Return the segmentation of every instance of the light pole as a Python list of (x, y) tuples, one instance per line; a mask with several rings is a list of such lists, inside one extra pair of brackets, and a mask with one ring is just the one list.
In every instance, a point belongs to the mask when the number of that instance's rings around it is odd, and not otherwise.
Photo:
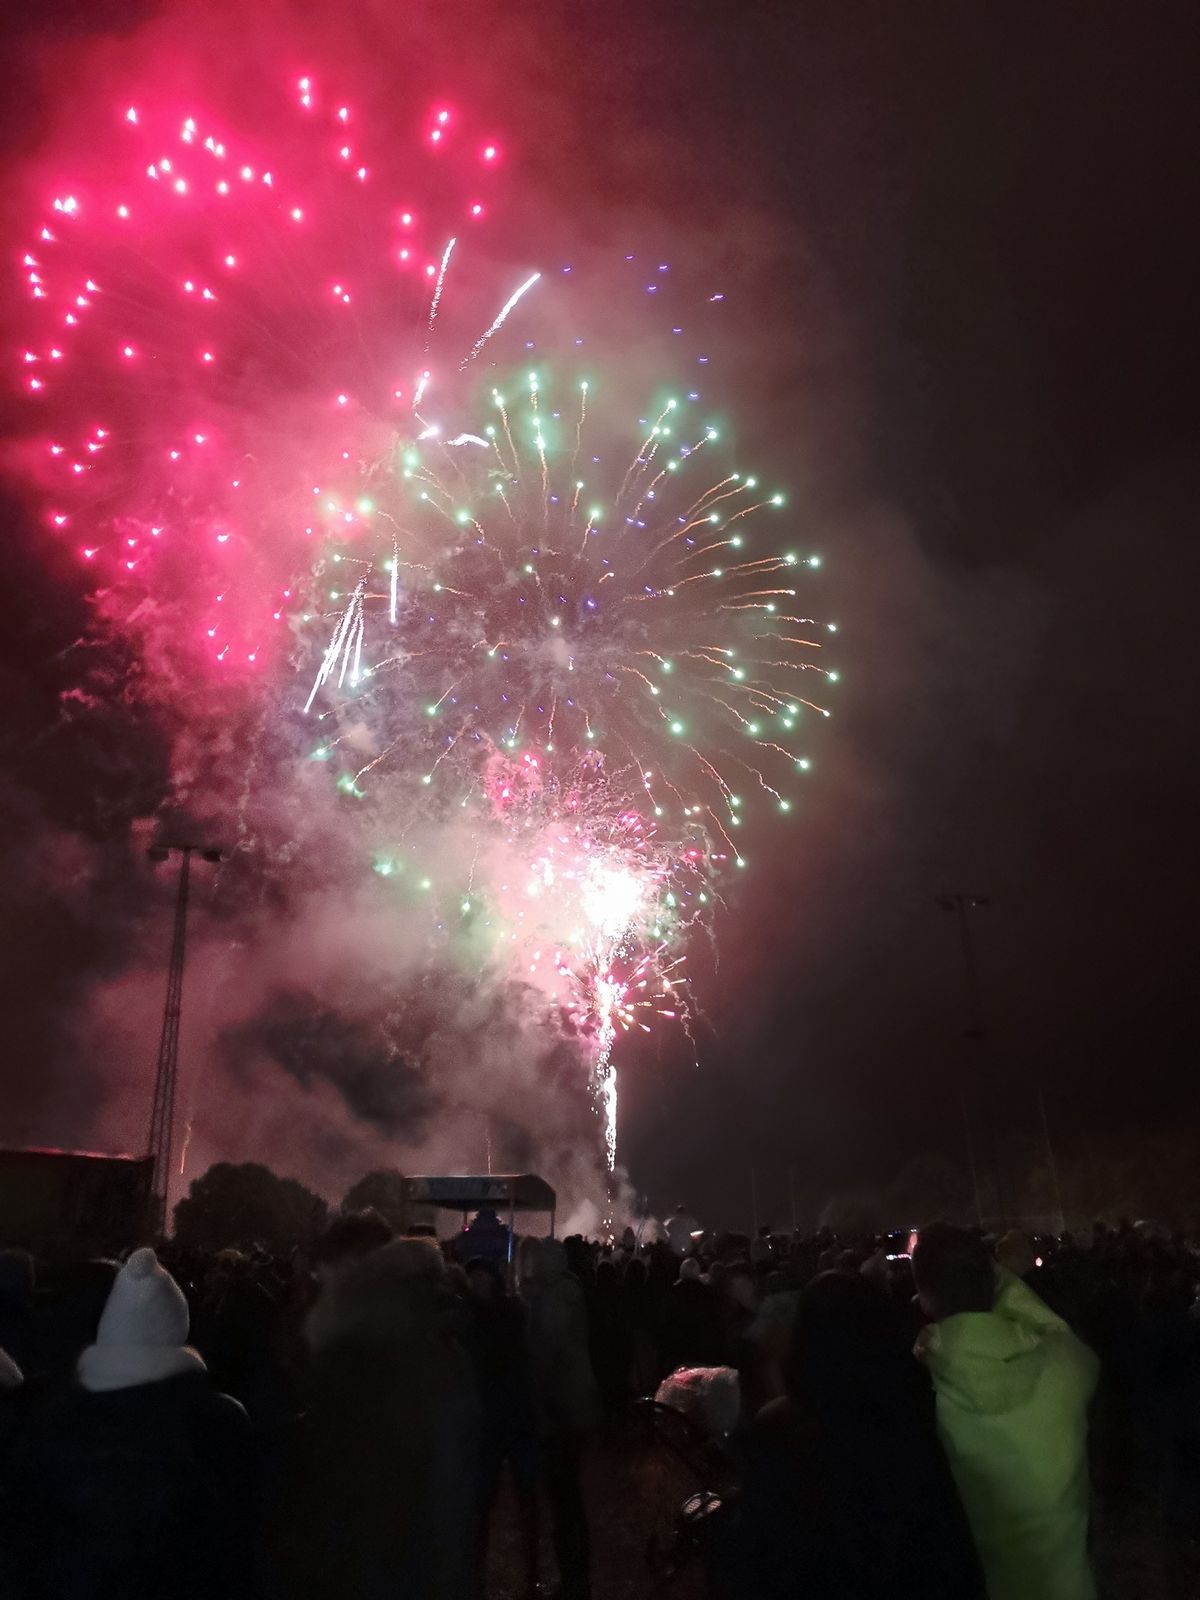
[[(977, 1051), (979, 1078), (985, 1107), (988, 1142), (999, 1220), (1002, 1226), (1007, 1226), (1008, 1211), (997, 1137), (995, 1092), (990, 1051), (970, 924), (970, 912), (987, 907), (992, 903), (987, 896), (957, 891), (938, 895), (937, 902), (939, 909), (957, 916), (963, 962), (968, 1018), (967, 1037), (973, 1040)], [(982, 1215), (965, 1089), (961, 1098), (978, 1220), (982, 1223)]]
[(154, 1163), (149, 1205), (152, 1232), (165, 1227), (173, 1137), (183, 980), (185, 963), (191, 856), (197, 852), (206, 862), (219, 863), (223, 852), (217, 847), (182, 842), (153, 845), (146, 853), (153, 862), (164, 862), (175, 852), (181, 857), (164, 1009), (149, 1130), (148, 1151)]

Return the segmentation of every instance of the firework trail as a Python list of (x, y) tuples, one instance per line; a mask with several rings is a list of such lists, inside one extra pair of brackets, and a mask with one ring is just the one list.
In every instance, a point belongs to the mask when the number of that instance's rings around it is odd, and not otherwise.
[[(536, 990), (583, 1044), (611, 1170), (616, 1157), (615, 1039), (660, 1015), (688, 1026), (691, 1008), (682, 963), (690, 934), (709, 921), (727, 870), (746, 865), (741, 839), (761, 805), (789, 812), (798, 776), (809, 768), (809, 724), (827, 715), (823, 638), (805, 596), (818, 560), (790, 542), (783, 494), (734, 469), (696, 391), (664, 388), (640, 417), (605, 376), (517, 356), (544, 286), (542, 270), (501, 288), (464, 337), (446, 338), (455, 268), (489, 209), (479, 190), (499, 164), (500, 147), (445, 107), (430, 108), (406, 150), (375, 149), (352, 108), (307, 75), (290, 87), (287, 138), (273, 149), (195, 111), (128, 105), (114, 150), (96, 151), (87, 177), (52, 194), (20, 257), (28, 309), (16, 375), (39, 422), (16, 448), (18, 471), (37, 486), (53, 538), (69, 541), (108, 626), (144, 644), (148, 683), (158, 677), (147, 640), (167, 634), (178, 715), (220, 720), (231, 706), (259, 705), (286, 729), (307, 728), (302, 760), (321, 762), (358, 821), (345, 824), (381, 877), (412, 885), (459, 961)], [(452, 830), (475, 841), (462, 861), (427, 877), (419, 845)], [(296, 783), (277, 762), (267, 781)]]
[(616, 1158), (616, 1077), (611, 1053), (618, 1034), (636, 1027), (649, 1033), (652, 1015), (690, 1025), (690, 1003), (682, 967), (687, 936), (710, 902), (704, 841), (698, 829), (690, 840), (663, 836), (642, 816), (635, 793), (622, 792), (622, 772), (608, 772), (600, 755), (590, 751), (572, 765), (526, 751), (510, 761), (498, 753), (487, 763), (484, 784), (492, 815), (500, 820), (510, 859), (492, 859), (489, 863), (497, 943), (506, 946), (524, 980), (537, 986), (569, 1016), (589, 1046), (592, 1091), (603, 1122), (607, 1166), (613, 1171)]

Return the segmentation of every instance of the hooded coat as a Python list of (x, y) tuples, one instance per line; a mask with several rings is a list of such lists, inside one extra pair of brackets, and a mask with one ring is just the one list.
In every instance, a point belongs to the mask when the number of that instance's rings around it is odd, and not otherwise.
[(539, 1430), (543, 1437), (567, 1433), (583, 1433), (597, 1421), (599, 1412), (599, 1396), (590, 1356), (587, 1310), (582, 1287), (568, 1269), (566, 1251), (561, 1241), (554, 1239), (523, 1241), (521, 1295), (527, 1312), (527, 1334), (533, 1397)]
[(1003, 1271), (992, 1311), (959, 1313), (925, 1329), (916, 1344), (935, 1385), (938, 1427), (985, 1572), (989, 1600), (1093, 1600), (1095, 1590), (1087, 1556), (1088, 1509), (1087, 1410), (1098, 1376), (1098, 1358), (1022, 1281)]
[(929, 1384), (891, 1330), (887, 1305), (879, 1291), (858, 1273), (834, 1271), (819, 1276), (798, 1298), (792, 1343), (783, 1364), (788, 1394), (763, 1406), (747, 1431), (743, 1491), (723, 1529), (718, 1523), (715, 1575), (722, 1600), (983, 1600), (983, 1578), (935, 1427)]
[(188, 1311), (182, 1292), (148, 1248), (134, 1252), (114, 1281), (94, 1343), (84, 1351), (71, 1388), (32, 1416), (9, 1461), (0, 1592), (27, 1600), (209, 1600), (210, 1596), (241, 1597), (257, 1590), (252, 1538), (255, 1509), (248, 1419), (238, 1403), (215, 1390), (199, 1355), (187, 1345)]
[(475, 1528), (479, 1411), (471, 1370), (451, 1331), (443, 1262), (435, 1241), (401, 1237), (349, 1264), (326, 1281), (305, 1325), (305, 1338), (312, 1356), (312, 1402), (297, 1447), (279, 1551), (289, 1580), (287, 1593), (299, 1600), (468, 1600), (476, 1593)]

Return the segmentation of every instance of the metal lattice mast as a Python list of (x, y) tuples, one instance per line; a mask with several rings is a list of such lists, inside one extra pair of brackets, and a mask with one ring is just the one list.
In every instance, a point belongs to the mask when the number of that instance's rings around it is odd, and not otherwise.
[(181, 847), (181, 862), (167, 984), (150, 1126), (149, 1151), (154, 1161), (152, 1192), (154, 1205), (162, 1208), (161, 1217), (164, 1224), (171, 1165), (183, 983), (185, 961), (191, 846)]
[[(990, 1048), (990, 1039), (985, 1017), (979, 973), (971, 933), (971, 912), (991, 905), (987, 896), (956, 891), (940, 895), (937, 902), (941, 910), (956, 914), (962, 955), (967, 1012), (969, 1025), (965, 1035), (974, 1043), (978, 1065), (978, 1083), (983, 1101), (987, 1141), (995, 1188), (997, 1215), (1002, 1228), (1008, 1227), (1009, 1207), (998, 1133), (997, 1083)], [(983, 1222), (965, 1091), (962, 1102), (978, 1219)]]

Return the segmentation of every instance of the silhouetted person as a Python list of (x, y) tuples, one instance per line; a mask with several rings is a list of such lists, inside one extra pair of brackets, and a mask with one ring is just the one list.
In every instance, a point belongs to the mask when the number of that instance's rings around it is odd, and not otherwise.
[(635, 1396), (652, 1395), (661, 1376), (655, 1301), (645, 1262), (636, 1256), (626, 1267), (623, 1288), (625, 1315), (629, 1329), (631, 1345), (631, 1385)]
[(705, 1367), (725, 1364), (727, 1356), (722, 1300), (718, 1291), (702, 1281), (699, 1263), (692, 1258), (681, 1263), (679, 1278), (667, 1294), (663, 1319), (662, 1352), (665, 1372), (670, 1372), (680, 1367)]
[(252, 1538), (256, 1507), (251, 1468), (249, 1423), (237, 1402), (216, 1391), (198, 1353), (186, 1345), (189, 1321), (185, 1296), (149, 1248), (136, 1251), (116, 1277), (99, 1323), (96, 1341), (82, 1352), (70, 1390), (31, 1416), (27, 1437), (10, 1461), (2, 1556), (16, 1583), (3, 1592), (31, 1600), (207, 1600), (216, 1595), (235, 1597), (257, 1593)]
[(465, 1262), (474, 1259), (486, 1259), (498, 1264), (507, 1261), (509, 1246), (509, 1229), (498, 1217), (493, 1207), (481, 1206), (469, 1226), (454, 1238), (451, 1248), (456, 1261)]
[(532, 1389), (541, 1443), (544, 1479), (563, 1600), (587, 1600), (590, 1593), (590, 1539), (581, 1479), (582, 1448), (598, 1414), (598, 1397), (589, 1354), (586, 1308), (581, 1284), (567, 1271), (565, 1247), (559, 1240), (524, 1240), (521, 1263), (521, 1295), (526, 1307)]
[(539, 1554), (538, 1498), (540, 1457), (532, 1399), (524, 1313), (520, 1302), (508, 1293), (500, 1270), (494, 1261), (479, 1258), (468, 1263), (465, 1271), (468, 1293), (460, 1336), (476, 1377), (480, 1400), (481, 1428), (478, 1516), (479, 1569), (485, 1571), (488, 1531), (504, 1464), (509, 1464), (517, 1507), (525, 1585), (529, 1594), (537, 1593)]
[(768, 1403), (753, 1421), (743, 1497), (735, 1511), (723, 1559), (723, 1594), (734, 1600), (968, 1600), (983, 1600), (983, 1584), (965, 1518), (935, 1432), (928, 1388), (907, 1352), (891, 1337), (886, 1307), (877, 1289), (859, 1275), (833, 1271), (818, 1276), (799, 1297), (791, 1346), (785, 1366), (786, 1396)]
[(278, 1308), (261, 1266), (233, 1249), (221, 1252), (206, 1277), (194, 1320), (194, 1337), (217, 1384), (239, 1400), (257, 1426), (279, 1425), (286, 1417), (287, 1405), (274, 1343)]
[(476, 1593), (475, 1511), (477, 1502), (478, 1412), (475, 1388), (465, 1356), (450, 1334), (443, 1259), (434, 1241), (401, 1237), (345, 1265), (327, 1279), (306, 1321), (305, 1336), (312, 1353), (311, 1406), (302, 1438), (281, 1541), (289, 1596), (313, 1600), (396, 1600), (396, 1596), (467, 1600)]
[(629, 1401), (633, 1347), (622, 1284), (615, 1265), (611, 1260), (601, 1260), (597, 1265), (590, 1303), (590, 1347), (593, 1366), (602, 1403), (607, 1411), (617, 1411)]
[(317, 1244), (314, 1261), (317, 1278), (322, 1282), (345, 1266), (359, 1260), (392, 1240), (395, 1232), (376, 1209), (369, 1207), (359, 1211), (343, 1212), (332, 1219)]

